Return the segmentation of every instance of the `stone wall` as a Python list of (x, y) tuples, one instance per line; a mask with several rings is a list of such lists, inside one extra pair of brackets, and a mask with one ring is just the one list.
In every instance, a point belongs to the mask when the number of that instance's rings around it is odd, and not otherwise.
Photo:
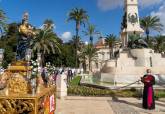
[(138, 80), (141, 77), (145, 74), (147, 69), (151, 69), (152, 73), (155, 74), (165, 75), (165, 59), (162, 55), (158, 53), (154, 53), (153, 50), (149, 49), (134, 49), (132, 50), (120, 53), (120, 55), (118, 59), (116, 60), (111, 60), (107, 61), (105, 65), (102, 70), (101, 77), (101, 81), (106, 82), (113, 82), (115, 81), (117, 83), (131, 83)]
[(109, 71), (109, 73), (104, 73), (106, 72), (101, 73), (101, 81), (106, 82), (114, 82), (114, 81), (118, 83), (131, 83), (136, 81), (140, 79), (140, 77), (142, 77), (145, 73), (146, 75), (146, 71), (148, 68), (151, 69), (153, 75), (157, 74), (164, 75), (165, 75), (165, 72), (164, 67), (117, 67), (115, 68), (109, 68), (110, 73)]
[(135, 49), (131, 50), (132, 57), (133, 56), (137, 58), (135, 61), (135, 66), (139, 66), (150, 67), (156, 67), (165, 66), (165, 58), (159, 53), (153, 53), (155, 52), (151, 49)]
[(165, 56), (164, 58), (161, 54), (157, 53), (153, 53), (151, 58), (152, 60), (152, 66), (154, 67), (158, 66), (159, 67), (165, 67)]
[(124, 67), (130, 66), (134, 67), (135, 65), (135, 60), (132, 58), (128, 57), (128, 53), (120, 53), (120, 55), (118, 59), (117, 60), (117, 67), (123, 66)]

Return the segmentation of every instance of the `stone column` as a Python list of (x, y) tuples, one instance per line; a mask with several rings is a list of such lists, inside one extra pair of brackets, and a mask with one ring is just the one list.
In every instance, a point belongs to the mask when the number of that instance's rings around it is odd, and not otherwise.
[(67, 75), (63, 73), (63, 74), (58, 75), (57, 78), (56, 83), (57, 89), (56, 93), (57, 91), (57, 96), (58, 98), (62, 98), (62, 99), (66, 97), (67, 95)]

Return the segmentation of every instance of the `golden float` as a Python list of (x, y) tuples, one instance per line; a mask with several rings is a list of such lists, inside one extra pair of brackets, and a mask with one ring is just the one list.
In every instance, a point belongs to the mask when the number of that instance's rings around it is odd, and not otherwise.
[(0, 84), (2, 84), (3, 90), (0, 90), (0, 114), (54, 114), (56, 107), (55, 109), (56, 103), (56, 97), (55, 92), (56, 94), (56, 90), (55, 86), (51, 86), (48, 88), (47, 88), (41, 84), (38, 84), (37, 90), (35, 94), (32, 94), (31, 91), (31, 87), (29, 83), (26, 79), (26, 75), (30, 70), (31, 72), (31, 67), (28, 67), (27, 62), (22, 61), (18, 61), (13, 63), (12, 63), (10, 67), (0, 76)]

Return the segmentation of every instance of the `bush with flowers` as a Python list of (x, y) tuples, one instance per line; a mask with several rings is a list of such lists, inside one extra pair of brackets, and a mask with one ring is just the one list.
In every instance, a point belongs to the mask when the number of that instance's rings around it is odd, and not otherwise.
[(36, 61), (31, 60), (31, 65), (30, 65), (32, 69), (31, 74), (31, 78), (36, 78), (38, 73), (38, 62)]
[(45, 64), (47, 65), (46, 66), (48, 73), (48, 75), (50, 75), (54, 73), (55, 67), (50, 64), (50, 62), (49, 62)]

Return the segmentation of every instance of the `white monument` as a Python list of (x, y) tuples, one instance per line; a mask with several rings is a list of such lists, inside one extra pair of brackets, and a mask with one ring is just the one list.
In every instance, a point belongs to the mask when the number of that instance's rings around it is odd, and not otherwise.
[[(101, 82), (113, 82), (115, 86), (121, 86), (129, 84), (135, 82), (141, 78), (146, 72), (146, 69), (151, 69), (152, 73), (156, 75), (157, 80), (157, 84), (161, 83), (165, 84), (165, 69), (164, 71), (165, 65), (165, 55), (164, 55), (160, 53), (155, 53), (154, 50), (146, 48), (138, 49), (128, 49), (127, 47), (129, 35), (134, 34), (139, 35), (144, 32), (142, 28), (140, 26), (138, 11), (138, 1), (136, 0), (125, 0), (125, 13), (123, 17), (121, 37), (123, 48), (119, 49), (119, 53), (117, 58), (116, 59), (112, 59), (105, 61), (105, 63), (102, 68), (100, 73), (98, 76), (96, 75)], [(136, 83), (138, 84), (130, 85), (133, 87), (140, 87), (139, 83)]]
[(127, 47), (128, 42), (128, 38), (130, 34), (140, 34), (144, 32), (144, 31), (140, 26), (139, 18), (138, 7), (138, 0), (125, 0), (124, 3), (124, 7), (125, 5), (124, 9), (125, 13), (124, 13), (122, 25), (121, 30), (121, 39), (123, 47)]

